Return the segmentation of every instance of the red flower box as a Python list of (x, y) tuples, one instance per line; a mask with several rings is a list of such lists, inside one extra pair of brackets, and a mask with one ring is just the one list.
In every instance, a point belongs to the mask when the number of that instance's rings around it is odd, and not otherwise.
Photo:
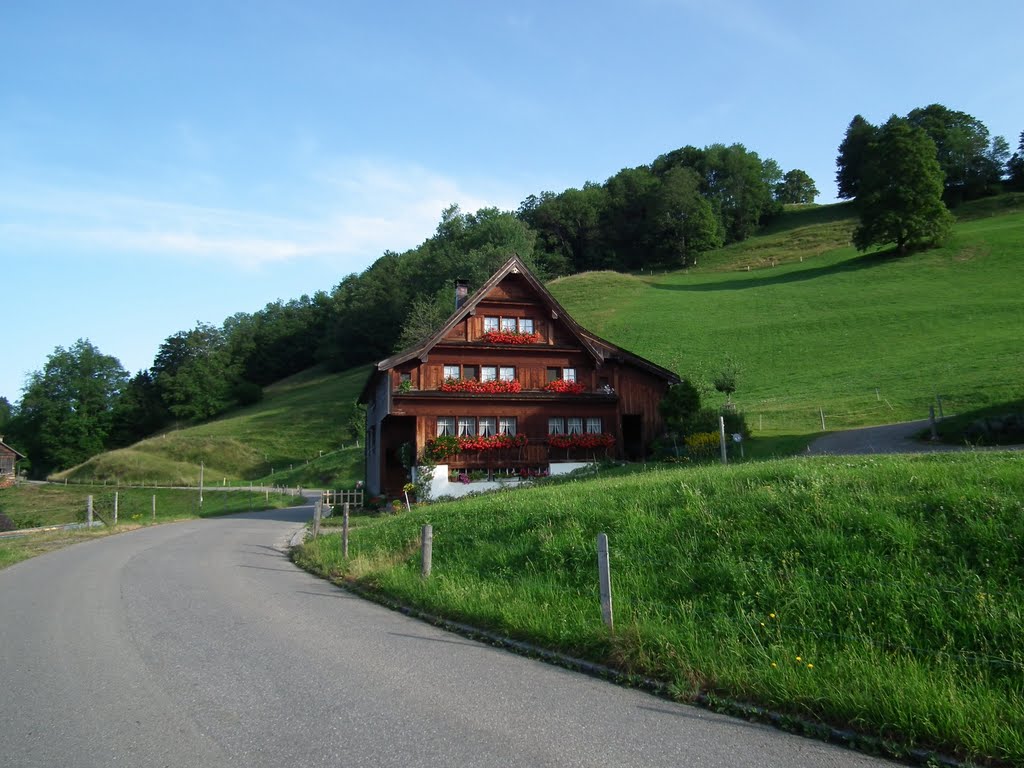
[(505, 344), (525, 344), (536, 343), (540, 341), (540, 335), (537, 333), (523, 333), (512, 331), (488, 331), (482, 337), (483, 341), (490, 343)]
[(497, 434), (489, 436), (466, 436), (433, 438), (426, 441), (425, 448), (427, 456), (432, 459), (438, 460), (457, 452), (479, 452), (526, 447), (528, 440), (527, 436), (523, 434), (510, 435)]
[(573, 394), (579, 394), (584, 392), (585, 388), (583, 384), (575, 381), (559, 380), (554, 380), (549, 382), (544, 386), (544, 390), (550, 392)]
[(548, 436), (547, 442), (551, 447), (564, 449), (579, 448), (587, 450), (602, 448), (606, 449), (612, 447), (615, 443), (614, 436), (608, 433), (577, 433), (573, 434), (552, 434)]
[(502, 380), (494, 380), (483, 382), (473, 379), (447, 379), (440, 385), (440, 392), (456, 392), (480, 394), (492, 394), (519, 393), (522, 389), (521, 383), (517, 380), (506, 381)]

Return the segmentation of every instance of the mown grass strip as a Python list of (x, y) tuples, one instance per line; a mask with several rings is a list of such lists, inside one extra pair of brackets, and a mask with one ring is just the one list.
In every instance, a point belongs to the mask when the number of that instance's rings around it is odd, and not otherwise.
[[(326, 536), (296, 551), (296, 561), (332, 577), (349, 580), (426, 611), (667, 683), (675, 698), (719, 696), (902, 744), (992, 764), (1020, 764), (1024, 757), (1024, 569), (1018, 554), (1024, 535), (1024, 474), (1020, 455), (1003, 453), (776, 461), (753, 465), (662, 470), (499, 494), (418, 509), (398, 517), (361, 519), (353, 529), (350, 562), (342, 562), (336, 536)], [(603, 530), (611, 539), (616, 615), (616, 634), (609, 634), (601, 623), (593, 539)], [(418, 527), (428, 521), (434, 529), (434, 575), (426, 582), (419, 578)]]

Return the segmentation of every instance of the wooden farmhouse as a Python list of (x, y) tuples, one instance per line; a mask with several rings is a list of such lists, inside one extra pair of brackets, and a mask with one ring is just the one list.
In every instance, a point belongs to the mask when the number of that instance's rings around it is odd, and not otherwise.
[(664, 432), (658, 405), (669, 386), (680, 381), (674, 373), (595, 336), (577, 324), (517, 256), (512, 258), (470, 297), (464, 282), (456, 285), (455, 312), (434, 336), (375, 365), (359, 399), (367, 405), (366, 458), (368, 492), (397, 497), (408, 480), (410, 467), (423, 463), (436, 464), (433, 496), (444, 492), (444, 482), (451, 482), (452, 491), (472, 481), (502, 482), (514, 478), (544, 475), (605, 457), (632, 460), (644, 457), (652, 440)]
[(14, 449), (3, 442), (3, 437), (0, 435), (0, 483), (16, 476), (16, 465), (17, 461), (26, 458)]

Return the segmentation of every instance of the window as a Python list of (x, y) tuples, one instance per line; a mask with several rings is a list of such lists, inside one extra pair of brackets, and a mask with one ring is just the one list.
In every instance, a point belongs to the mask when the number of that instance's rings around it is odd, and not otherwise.
[(550, 382), (554, 381), (559, 380), (560, 376), (560, 369), (558, 368), (548, 367), (546, 373), (546, 381), (550, 383)]
[(476, 435), (476, 421), (475, 417), (458, 417), (458, 435), (460, 436), (471, 437)]
[(411, 383), (411, 374), (407, 372), (401, 372), (400, 375), (400, 382), (403, 383), (407, 382)]
[(576, 368), (564, 368), (562, 372), (562, 379), (569, 382), (576, 382)]
[(506, 435), (515, 435), (517, 431), (517, 422), (516, 417), (500, 417), (499, 422), (499, 434)]
[(460, 369), (458, 365), (444, 365), (444, 379), (460, 379)]
[(492, 417), (479, 417), (479, 435), (487, 437), (495, 435), (495, 419)]
[(513, 381), (515, 378), (515, 367), (501, 367), (499, 371), (499, 377), (501, 381)]
[(477, 366), (463, 366), (463, 370), (462, 377), (468, 380), (477, 378)]
[(580, 417), (569, 417), (567, 420), (567, 434), (573, 435), (574, 434), (581, 434), (583, 431), (583, 419)]
[(532, 319), (528, 318), (520, 318), (518, 321), (518, 331), (521, 333), (534, 333), (534, 324)]
[(562, 417), (550, 417), (548, 420), (548, 433), (554, 435), (564, 434), (564, 423)]
[(500, 330), (507, 332), (515, 332), (517, 327), (516, 322), (516, 318), (502, 317), (500, 320)]
[(599, 417), (588, 417), (586, 420), (586, 429), (587, 433), (595, 434), (599, 434), (603, 432), (602, 425), (602, 419)]
[(451, 416), (439, 416), (437, 419), (437, 427), (436, 432), (437, 436), (453, 436), (455, 433), (455, 418)]
[(481, 376), (480, 380), (483, 382), (493, 381), (497, 379), (497, 368), (494, 366), (481, 366)]
[(484, 317), (484, 332), (497, 332), (499, 329), (499, 317)]

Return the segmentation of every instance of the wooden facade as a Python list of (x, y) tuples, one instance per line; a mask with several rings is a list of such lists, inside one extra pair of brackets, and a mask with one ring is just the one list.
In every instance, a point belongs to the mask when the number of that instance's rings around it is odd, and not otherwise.
[[(657, 407), (668, 386), (679, 381), (675, 374), (599, 338), (577, 325), (517, 256), (512, 258), (472, 296), (464, 299), (442, 329), (424, 344), (377, 363), (360, 397), (367, 406), (366, 466), (368, 490), (396, 496), (408, 478), (408, 465), (423, 457), (425, 450), (438, 435), (470, 436), (519, 435), (518, 445), (486, 450), (465, 450), (449, 457), (451, 466), (494, 473), (543, 473), (552, 461), (593, 459), (606, 455), (623, 460), (644, 457), (650, 442), (664, 430)], [(613, 445), (594, 448), (551, 446), (550, 433), (600, 435)], [(486, 391), (459, 391), (477, 384)], [(549, 391), (559, 385), (574, 391)]]
[(26, 458), (17, 451), (4, 443), (2, 437), (0, 437), (0, 480), (7, 478), (13, 478), (16, 473), (16, 467), (17, 461)]

